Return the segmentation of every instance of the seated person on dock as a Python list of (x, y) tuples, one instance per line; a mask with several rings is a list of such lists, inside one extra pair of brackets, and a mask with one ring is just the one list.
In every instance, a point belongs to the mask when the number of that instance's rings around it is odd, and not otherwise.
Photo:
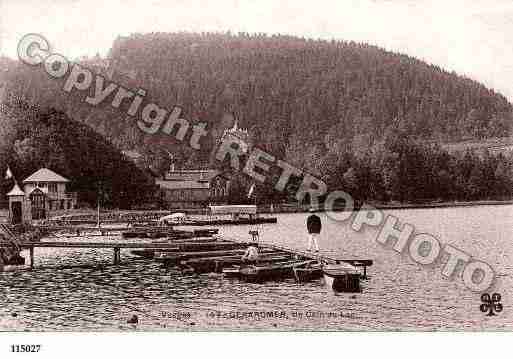
[(252, 263), (256, 262), (259, 258), (259, 254), (258, 243), (252, 243), (246, 250), (246, 251), (242, 257), (242, 262), (245, 263)]

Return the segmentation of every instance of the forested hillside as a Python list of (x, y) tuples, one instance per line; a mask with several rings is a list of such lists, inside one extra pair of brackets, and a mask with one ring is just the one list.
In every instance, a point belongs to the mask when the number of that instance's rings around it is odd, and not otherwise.
[[(253, 144), (324, 179), (331, 188), (346, 188), (363, 198), (395, 200), (509, 198), (511, 181), (506, 178), (512, 173), (511, 158), (500, 155), (449, 154), (432, 144), (507, 137), (512, 135), (512, 106), (505, 98), (479, 83), (410, 57), (385, 51), (376, 47), (352, 42), (311, 40), (286, 36), (172, 33), (151, 33), (120, 37), (114, 42), (108, 58), (81, 59), (82, 64), (131, 89), (143, 88), (147, 90), (146, 98), (170, 109), (176, 105), (183, 107), (183, 117), (192, 122), (207, 121), (212, 135), (220, 134), (222, 117), (232, 113), (241, 127), (248, 128)], [(24, 96), (29, 102), (56, 108), (96, 130), (121, 150), (134, 150), (144, 155), (149, 165), (161, 173), (167, 166), (168, 152), (172, 153), (179, 166), (193, 168), (212, 166), (208, 156), (215, 138), (209, 138), (201, 151), (195, 151), (167, 136), (142, 134), (135, 124), (135, 119), (126, 116), (126, 109), (113, 109), (108, 102), (94, 108), (82, 102), (86, 94), (63, 92), (62, 81), (50, 80), (43, 69), (9, 63), (3, 77), (9, 90)], [(274, 196), (263, 188), (265, 197)]]
[[(82, 63), (132, 88), (148, 89), (148, 97), (163, 106), (180, 105), (184, 110), (184, 116), (191, 121), (209, 121), (214, 125), (225, 112), (233, 113), (241, 126), (251, 129), (257, 143), (282, 156), (298, 142), (306, 147), (319, 146), (320, 151), (327, 149), (333, 138), (349, 141), (365, 134), (372, 140), (381, 137), (387, 127), (397, 123), (412, 137), (442, 141), (454, 141), (470, 138), (504, 137), (511, 134), (511, 106), (505, 98), (478, 83), (407, 56), (391, 53), (369, 45), (338, 41), (317, 41), (285, 36), (166, 33), (155, 33), (117, 38), (107, 59), (83, 59)], [(15, 89), (27, 96), (29, 101), (55, 107), (98, 131), (122, 149), (138, 149), (143, 152), (146, 144), (160, 143), (162, 139), (147, 139), (135, 128), (133, 120), (109, 107), (93, 108), (83, 103), (77, 95), (71, 96), (60, 89), (62, 83), (49, 79), (42, 69), (21, 65), (8, 72), (6, 79), (11, 90)], [(176, 143), (163, 143), (177, 150)], [(209, 157), (198, 156), (203, 160)]]
[(12, 188), (13, 182), (3, 177), (8, 165), (19, 183), (25, 178), (42, 167), (49, 168), (71, 180), (69, 190), (79, 192), (79, 202), (95, 206), (99, 194), (105, 206), (126, 208), (144, 202), (147, 196), (152, 196), (153, 192), (150, 179), (101, 136), (86, 126), (67, 117), (64, 113), (54, 110), (44, 110), (15, 99), (10, 98), (0, 105), (0, 121), (3, 132), (0, 143), (0, 169), (2, 176), (0, 180), (1, 192), (5, 193)]

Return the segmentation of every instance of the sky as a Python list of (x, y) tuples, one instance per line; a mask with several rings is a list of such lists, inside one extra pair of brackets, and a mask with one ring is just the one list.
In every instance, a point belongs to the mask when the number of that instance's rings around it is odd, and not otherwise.
[(185, 31), (216, 31), (281, 33), (315, 38), (351, 40), (373, 44), (390, 50), (407, 54), (477, 80), (503, 94), (513, 102), (513, 0), (308, 0), (261, 0), (257, 1), (227, 0), (155, 0), (0, 0), (0, 54), (15, 58), (17, 42), (26, 33), (40, 33), (48, 39), (53, 49), (71, 59), (83, 56), (106, 55), (114, 39), (119, 35), (134, 33)]

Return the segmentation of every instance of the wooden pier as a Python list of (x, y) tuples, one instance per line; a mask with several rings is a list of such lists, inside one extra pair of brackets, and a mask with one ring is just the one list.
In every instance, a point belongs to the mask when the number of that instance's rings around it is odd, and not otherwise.
[[(4, 226), (0, 230), (4, 239), (0, 241), (0, 247), (17, 253), (17, 261), (10, 258), (9, 262), (15, 262), (22, 266), (26, 260), (18, 254), (21, 249), (29, 249), (30, 270), (34, 268), (35, 248), (106, 249), (113, 250), (113, 265), (121, 264), (121, 249), (132, 249), (132, 253), (147, 259), (161, 260), (166, 266), (173, 266), (180, 270), (183, 274), (222, 273), (228, 276), (237, 276), (246, 281), (263, 281), (273, 279), (278, 280), (293, 277), (298, 281), (309, 281), (323, 275), (334, 291), (360, 292), (360, 279), (367, 279), (367, 267), (373, 264), (373, 260), (348, 258), (324, 251), (312, 252), (260, 241), (258, 230), (249, 231), (251, 239), (246, 242), (233, 238), (218, 238), (216, 229), (210, 229), (189, 231), (175, 230), (171, 226), (164, 228), (152, 227), (131, 228), (125, 238), (142, 237), (157, 238), (156, 234), (165, 236), (166, 240), (149, 242), (133, 241), (72, 241), (60, 240), (30, 241), (19, 238), (8, 228)], [(246, 257), (246, 247), (258, 243), (259, 255), (249, 263)], [(126, 228), (75, 227), (71, 229), (78, 235), (84, 230), (91, 231), (114, 230), (126, 230)], [(65, 229), (61, 227), (60, 230), (70, 230), (69, 226)]]
[[(247, 246), (252, 242), (239, 242), (223, 240), (219, 241), (215, 238), (207, 237), (203, 239), (199, 238), (192, 240), (172, 240), (165, 242), (154, 242), (150, 243), (138, 242), (115, 242), (111, 241), (101, 242), (85, 242), (55, 241), (31, 242), (19, 242), (18, 245), (21, 249), (28, 249), (30, 256), (30, 268), (34, 268), (34, 262), (35, 248), (66, 248), (73, 249), (77, 248), (90, 249), (113, 249), (113, 264), (118, 265), (121, 261), (121, 249), (144, 250), (159, 252), (170, 252), (170, 255), (177, 258), (208, 257), (210, 253), (215, 254), (223, 250), (235, 253), (240, 254), (241, 248)], [(260, 246), (265, 249), (285, 252), (303, 258), (334, 264), (342, 262), (350, 264), (354, 266), (363, 268), (363, 275), (365, 278), (367, 267), (373, 264), (373, 260), (355, 259), (350, 259), (342, 257), (338, 257), (320, 252), (309, 252), (278, 245), (266, 243), (260, 243)], [(14, 243), (6, 241), (0, 241), (0, 247), (12, 247)]]
[[(104, 249), (112, 250), (114, 266), (121, 264), (121, 249), (131, 249), (132, 253), (146, 259), (161, 261), (166, 266), (176, 267), (183, 274), (218, 273), (248, 281), (280, 280), (292, 277), (299, 282), (309, 281), (324, 276), (325, 280), (334, 291), (360, 292), (360, 279), (367, 279), (367, 267), (374, 265), (372, 260), (346, 257), (327, 251), (312, 252), (261, 241), (257, 230), (250, 230), (248, 241), (241, 241), (237, 238), (225, 238), (217, 236), (218, 229), (173, 230), (173, 226), (70, 226), (66, 225), (42, 227), (51, 231), (66, 231), (77, 237), (82, 233), (96, 232), (102, 235), (122, 232), (122, 238), (153, 238), (166, 237), (162, 240), (144, 241), (103, 240), (99, 241), (72, 241), (62, 238), (48, 237), (43, 241), (34, 241), (15, 235), (8, 226), (0, 225), (0, 245), (2, 257), (8, 252), (7, 261), (8, 265), (17, 266), (25, 264), (25, 259), (20, 256), (20, 251), (25, 249), (29, 251), (30, 270), (34, 268), (35, 248)], [(248, 246), (258, 243), (258, 255), (251, 261), (246, 257)], [(4, 259), (0, 257), (0, 272), (4, 267)]]
[[(113, 262), (115, 265), (120, 264), (121, 260), (120, 253), (121, 249), (142, 249), (158, 251), (173, 251), (194, 250), (194, 247), (202, 248), (200, 247), (206, 243), (200, 243), (188, 241), (172, 241), (165, 243), (152, 243), (130, 242), (85, 242), (51, 241), (46, 241), (42, 242), (21, 242), (17, 245), (22, 249), (28, 249), (30, 254), (30, 268), (34, 268), (34, 248), (65, 248), (104, 249), (112, 249), (114, 254), (113, 258)], [(6, 241), (0, 241), (0, 247), (12, 247), (14, 243)]]

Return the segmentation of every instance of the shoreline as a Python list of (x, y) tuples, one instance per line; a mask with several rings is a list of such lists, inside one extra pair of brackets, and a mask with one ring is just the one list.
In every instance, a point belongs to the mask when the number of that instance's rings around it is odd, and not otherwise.
[[(485, 200), (481, 201), (449, 202), (416, 203), (415, 204), (403, 203), (387, 203), (365, 202), (364, 203), (377, 209), (386, 210), (428, 209), (433, 208), (450, 208), (465, 207), (484, 206), (507, 205), (513, 205), (513, 200)], [(298, 207), (291, 204), (282, 204), (274, 205), (274, 211), (269, 210), (271, 205), (267, 204), (259, 207), (259, 212), (260, 213), (270, 214), (275, 213), (305, 213), (310, 212), (309, 207)], [(338, 212), (345, 211), (345, 207), (335, 207), (333, 211)], [(361, 204), (355, 204), (355, 207), (353, 211), (361, 209)], [(325, 212), (322, 207), (314, 212)], [(260, 210), (263, 206), (266, 209)]]
[[(442, 208), (472, 207), (479, 206), (513, 205), (513, 200), (484, 200), (482, 201), (448, 202), (416, 203), (414, 204), (404, 203), (388, 203), (364, 202), (364, 203), (377, 209), (386, 210), (406, 210), (419, 209)], [(309, 206), (301, 206), (290, 204), (264, 204), (258, 205), (258, 213), (269, 215), (284, 213), (310, 213)], [(202, 209), (177, 209), (147, 210), (134, 210), (106, 209), (101, 212), (105, 215), (116, 215), (122, 213), (135, 215), (145, 213), (161, 214), (176, 212), (186, 212), (192, 214), (204, 214)], [(61, 219), (76, 216), (94, 216), (97, 211), (89, 209), (77, 209), (72, 212), (60, 215)], [(340, 206), (333, 209), (333, 211), (337, 212), (346, 211), (345, 207)], [(361, 207), (362, 203), (356, 203), (354, 207), (353, 211), (358, 211)], [(314, 212), (324, 212), (323, 207)]]
[(394, 205), (396, 204), (386, 205), (375, 205), (376, 208), (383, 209), (413, 209), (436, 208), (447, 208), (481, 206), (504, 205), (513, 205), (513, 200), (485, 200), (486, 201), (450, 202), (431, 203), (419, 204), (402, 204)]

